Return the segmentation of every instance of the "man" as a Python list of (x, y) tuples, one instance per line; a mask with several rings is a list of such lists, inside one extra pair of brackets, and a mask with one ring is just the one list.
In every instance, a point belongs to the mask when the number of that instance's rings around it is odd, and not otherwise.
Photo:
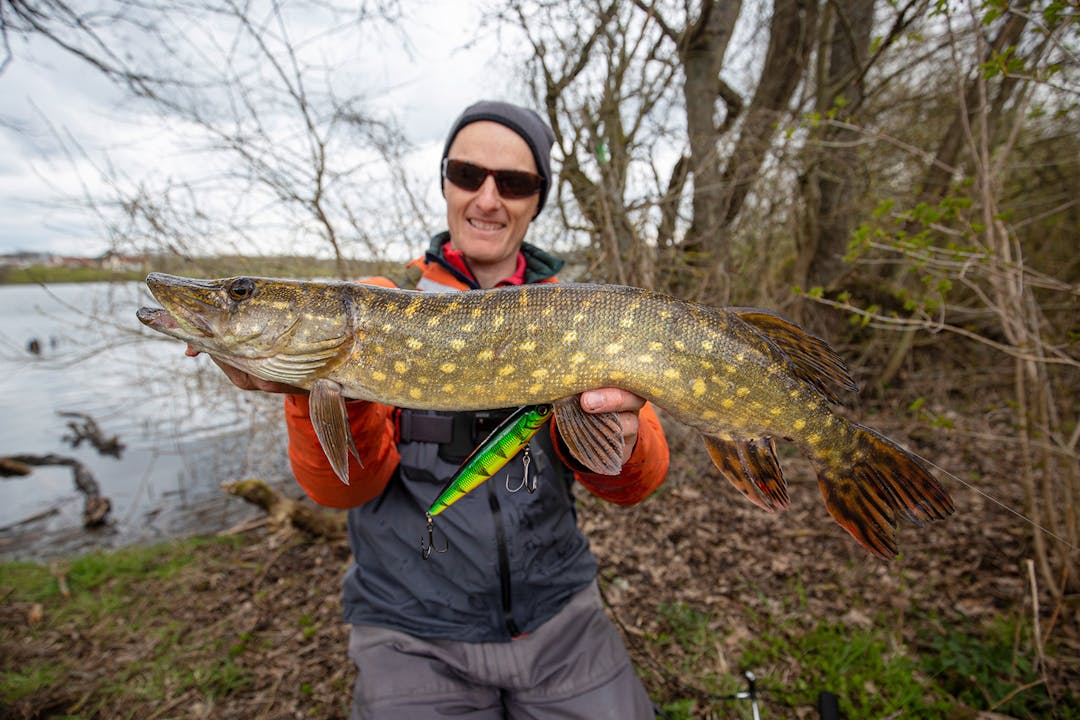
[[(439, 517), (435, 533), (445, 538), (449, 551), (424, 559), (419, 547), (427, 507), (467, 454), (499, 420), (499, 413), (437, 413), (402, 410), (368, 402), (348, 403), (349, 421), (363, 465), (350, 458), (350, 485), (341, 484), (332, 470), (311, 427), (306, 397), (298, 389), (261, 380), (222, 366), (238, 387), (288, 393), (286, 400), (290, 460), (297, 480), (315, 502), (346, 509), (354, 561), (344, 580), (344, 616), (352, 626), (349, 653), (359, 669), (352, 709), (352, 718), (422, 718), (450, 716), (466, 718), (651, 718), (653, 708), (633, 669), (618, 633), (604, 614), (596, 583), (596, 563), (577, 525), (571, 486), (575, 480), (599, 497), (622, 504), (638, 503), (659, 486), (668, 470), (668, 447), (655, 413), (641, 398), (613, 387), (583, 393), (580, 401), (586, 413), (618, 412), (625, 442), (622, 472), (616, 476), (594, 475), (577, 463), (561, 443), (553, 422), (529, 444), (529, 471), (538, 479), (536, 492), (517, 492), (525, 468), (519, 458)], [(537, 113), (511, 104), (485, 101), (470, 106), (455, 122), (445, 144), (441, 168), (449, 231), (436, 235), (425, 257), (410, 263), (419, 291), (442, 291), (553, 281), (563, 262), (524, 242), (529, 225), (542, 208), (551, 186), (550, 151), (555, 136)]]

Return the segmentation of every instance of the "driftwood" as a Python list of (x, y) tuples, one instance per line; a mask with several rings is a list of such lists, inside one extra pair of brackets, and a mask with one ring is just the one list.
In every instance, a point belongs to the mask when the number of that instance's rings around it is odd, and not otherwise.
[(288, 498), (262, 481), (254, 479), (248, 479), (234, 482), (222, 483), (222, 489), (227, 493), (241, 498), (265, 511), (271, 522), (281, 528), (295, 528), (310, 535), (330, 539), (341, 538), (345, 533), (345, 513), (321, 510), (305, 503)]
[(57, 412), (61, 417), (72, 418), (67, 424), (71, 434), (65, 434), (62, 439), (70, 444), (72, 448), (78, 448), (83, 441), (87, 441), (102, 455), (114, 457), (119, 459), (125, 447), (119, 440), (117, 436), (106, 437), (94, 419), (90, 416), (83, 413), (66, 411)]
[(3, 470), (0, 474), (6, 477), (29, 474), (29, 468), (35, 466), (66, 466), (72, 469), (75, 486), (84, 496), (83, 526), (89, 528), (99, 526), (105, 523), (111, 509), (111, 501), (101, 494), (100, 487), (88, 469), (81, 463), (73, 458), (52, 454), (46, 455), (14, 455), (0, 458), (0, 466)]

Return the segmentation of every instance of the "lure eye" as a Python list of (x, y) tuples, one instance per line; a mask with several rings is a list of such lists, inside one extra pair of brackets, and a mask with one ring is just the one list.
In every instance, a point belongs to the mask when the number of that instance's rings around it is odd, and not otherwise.
[(230, 298), (235, 301), (242, 301), (251, 297), (254, 293), (255, 285), (253, 281), (249, 278), (239, 278), (230, 284), (227, 290)]
[(546, 417), (550, 413), (552, 409), (550, 405), (542, 405), (536, 408), (536, 412), (539, 417)]

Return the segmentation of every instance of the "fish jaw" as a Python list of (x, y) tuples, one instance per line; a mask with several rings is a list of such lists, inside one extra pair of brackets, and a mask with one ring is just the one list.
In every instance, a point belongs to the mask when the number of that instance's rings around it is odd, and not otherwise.
[(152, 329), (187, 343), (191, 353), (205, 352), (225, 363), (262, 379), (306, 388), (348, 349), (350, 337), (343, 296), (339, 288), (327, 288), (318, 284), (248, 277), (201, 280), (151, 272), (145, 282), (163, 308), (143, 307), (137, 313), (138, 320)]

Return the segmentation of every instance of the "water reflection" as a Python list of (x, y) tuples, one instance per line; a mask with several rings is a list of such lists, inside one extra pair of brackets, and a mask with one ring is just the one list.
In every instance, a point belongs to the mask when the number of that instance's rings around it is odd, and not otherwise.
[[(0, 455), (56, 453), (75, 458), (90, 470), (113, 505), (111, 526), (91, 534), (81, 527), (82, 498), (75, 489), (69, 467), (40, 467), (27, 477), (0, 479), (0, 557), (43, 557), (99, 545), (118, 545), (227, 528), (255, 512), (219, 491), (219, 483), (249, 476), (289, 484), (280, 398), (237, 391), (205, 357), (185, 358), (182, 345), (143, 328), (134, 317), (138, 306), (153, 303), (141, 283), (92, 283), (42, 286), (0, 286)], [(75, 448), (64, 442), (68, 420), (60, 412), (77, 412), (93, 418), (105, 435), (116, 435), (126, 447), (119, 458), (100, 455), (86, 442)]]

